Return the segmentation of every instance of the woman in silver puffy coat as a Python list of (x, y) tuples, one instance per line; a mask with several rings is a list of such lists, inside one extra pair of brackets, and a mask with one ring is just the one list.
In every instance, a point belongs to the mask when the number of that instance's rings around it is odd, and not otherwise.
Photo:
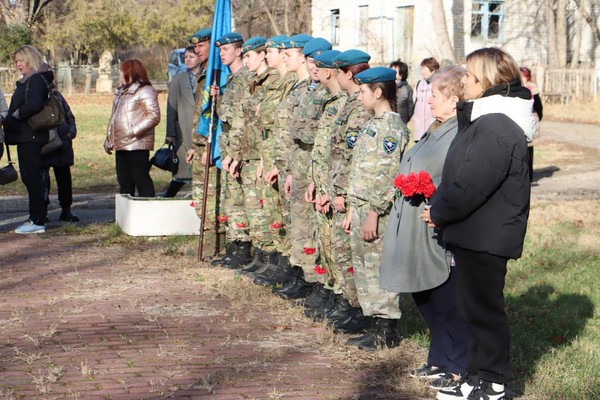
[(113, 104), (113, 108), (107, 131), (107, 135), (104, 145), (105, 151), (109, 154), (115, 151), (116, 170), (119, 187), (119, 193), (134, 195), (137, 188), (139, 197), (155, 197), (154, 185), (149, 173), (150, 167), (149, 154), (154, 148), (154, 135), (155, 127), (160, 123), (160, 110), (158, 102), (157, 93), (149, 81), (146, 69), (138, 59), (129, 59), (122, 63), (120, 77), (121, 86), (117, 89)]

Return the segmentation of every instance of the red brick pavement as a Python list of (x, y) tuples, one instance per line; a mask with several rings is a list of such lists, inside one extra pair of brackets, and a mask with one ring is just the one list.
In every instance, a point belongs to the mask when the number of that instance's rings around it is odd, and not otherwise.
[(134, 240), (113, 244), (94, 235), (59, 235), (51, 232), (43, 236), (25, 237), (11, 233), (0, 235), (0, 399), (157, 399), (161, 398), (200, 399), (408, 399), (417, 397), (391, 383), (387, 389), (369, 388), (372, 375), (379, 373), (364, 366), (376, 356), (343, 346), (345, 338), (334, 335), (321, 324), (312, 323), (303, 317), (301, 308), (274, 297), (268, 290), (256, 287), (244, 278), (235, 277), (231, 272), (195, 264), (193, 255), (182, 255), (157, 241)]

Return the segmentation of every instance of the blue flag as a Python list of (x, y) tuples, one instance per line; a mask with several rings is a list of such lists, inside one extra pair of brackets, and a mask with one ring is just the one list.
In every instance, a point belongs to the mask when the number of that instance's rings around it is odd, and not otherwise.
[[(210, 88), (215, 80), (216, 85), (222, 88), (226, 84), (229, 74), (229, 68), (222, 63), (220, 57), (218, 48), (214, 42), (227, 33), (231, 32), (231, 5), (230, 0), (216, 0), (216, 2), (213, 19), (207, 70), (204, 89), (202, 93), (203, 99), (201, 116), (197, 130), (197, 133), (208, 137), (211, 115), (211, 105)], [(222, 131), (222, 126), (220, 121), (215, 115), (212, 128), (212, 163), (221, 169), (219, 137)]]

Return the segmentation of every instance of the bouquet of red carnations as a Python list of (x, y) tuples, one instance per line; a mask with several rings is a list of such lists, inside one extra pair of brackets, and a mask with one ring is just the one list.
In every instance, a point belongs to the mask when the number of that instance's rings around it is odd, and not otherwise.
[(406, 175), (400, 174), (395, 177), (393, 184), (395, 188), (393, 198), (396, 199), (400, 194), (406, 198), (411, 198), (414, 196), (424, 196), (425, 201), (430, 198), (435, 193), (436, 189), (432, 181), (431, 177), (427, 171), (421, 171), (417, 173), (413, 172)]

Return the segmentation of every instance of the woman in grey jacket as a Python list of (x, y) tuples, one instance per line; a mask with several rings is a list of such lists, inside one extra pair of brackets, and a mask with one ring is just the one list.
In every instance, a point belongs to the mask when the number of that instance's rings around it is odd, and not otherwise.
[[(431, 383), (433, 389), (440, 389), (452, 384), (465, 372), (467, 336), (466, 324), (459, 317), (454, 299), (455, 274), (446, 259), (445, 247), (441, 241), (440, 229), (428, 227), (417, 218), (424, 210), (426, 203), (422, 195), (407, 197), (398, 195), (386, 226), (380, 272), (380, 286), (390, 291), (411, 293), (429, 328), (431, 340), (427, 363), (410, 375), (436, 380)], [(448, 149), (458, 130), (456, 114), (456, 103), (463, 99), (464, 90), (461, 80), (465, 74), (464, 68), (457, 66), (449, 66), (431, 76), (432, 94), (429, 102), (435, 121), (417, 144), (408, 151), (401, 161), (399, 173), (403, 175), (425, 171), (431, 176), (434, 186), (439, 186), (444, 162)]]
[(121, 86), (117, 89), (104, 147), (105, 151), (110, 155), (114, 149), (115, 153), (117, 179), (120, 187), (119, 193), (134, 195), (137, 187), (138, 196), (143, 197), (155, 197), (155, 190), (149, 172), (150, 168), (149, 153), (154, 147), (154, 137), (155, 127), (160, 121), (160, 110), (157, 97), (157, 93), (149, 81), (145, 67), (139, 60), (131, 59), (123, 62), (121, 66)]

